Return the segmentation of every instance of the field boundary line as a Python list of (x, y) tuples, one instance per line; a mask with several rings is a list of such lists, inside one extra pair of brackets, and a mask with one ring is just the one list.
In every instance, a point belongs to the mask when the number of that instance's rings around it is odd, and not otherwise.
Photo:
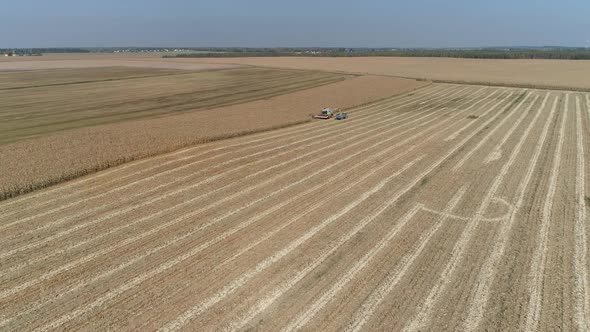
[[(429, 293), (420, 306), (420, 311), (417, 312), (403, 330), (407, 332), (425, 329), (429, 323), (436, 305), (439, 302), (441, 294), (447, 289), (451, 281), (451, 277), (455, 272), (459, 265), (459, 263), (462, 259), (466, 248), (474, 230), (477, 225), (476, 219), (482, 216), (482, 207), (484, 202), (494, 196), (494, 189), (490, 189), (476, 213), (475, 217), (468, 223), (455, 244), (451, 252), (451, 256), (448, 261), (436, 283), (431, 289)], [(540, 110), (528, 128), (531, 128), (537, 118), (542, 111)], [(520, 138), (519, 143), (525, 141), (526, 137), (524, 135)], [(512, 153), (517, 152), (518, 143)], [(505, 165), (509, 163), (512, 158), (510, 158)], [(496, 178), (500, 178), (501, 172)], [(549, 97), (547, 93), (546, 98)]]
[[(478, 327), (482, 320), (489, 296), (491, 285), (495, 278), (495, 267), (504, 254), (505, 246), (509, 239), (509, 233), (511, 230), (517, 214), (523, 203), (527, 188), (534, 173), (537, 162), (543, 150), (551, 123), (555, 114), (558, 99), (556, 98), (550, 114), (537, 143), (533, 156), (523, 179), (520, 183), (517, 191), (515, 208), (504, 222), (499, 225), (499, 230), (495, 235), (491, 251), (487, 256), (479, 273), (468, 310), (468, 318), (464, 322), (464, 327), (466, 331), (473, 331)], [(490, 194), (486, 198), (494, 195), (508, 170), (517, 157), (513, 151), (513, 155), (504, 167), (498, 177), (499, 181), (494, 183), (490, 190)], [(526, 131), (527, 135), (535, 124), (537, 119), (533, 119)], [(514, 151), (520, 150), (526, 140), (522, 139)], [(542, 110), (536, 113), (538, 117), (542, 112)]]
[(465, 185), (457, 191), (449, 202), (442, 215), (440, 215), (434, 226), (420, 237), (415, 248), (405, 255), (396, 266), (395, 270), (388, 273), (385, 278), (378, 287), (372, 290), (370, 294), (365, 300), (361, 306), (354, 315), (350, 323), (345, 330), (346, 332), (355, 331), (359, 331), (370, 319), (377, 308), (381, 303), (395, 287), (404, 276), (415, 261), (422, 253), (431, 239), (445, 223), (456, 207), (461, 201), (469, 185)]
[[(401, 197), (411, 190), (424, 178), (456, 152), (478, 133), (496, 118), (500, 114), (497, 114), (485, 122), (443, 156), (436, 162), (415, 178), (414, 181), (407, 186), (401, 191), (388, 201), (389, 205), (382, 205), (377, 212), (381, 213)], [(214, 296), (198, 305), (191, 308), (165, 326), (164, 331), (175, 331), (179, 329), (191, 320), (193, 316), (197, 315), (208, 308), (221, 300), (220, 296), (227, 296), (229, 293), (222, 291), (217, 294), (219, 295)], [(247, 281), (240, 279), (233, 282), (234, 285), (227, 286), (223, 289), (233, 289), (232, 292), (238, 287)], [(316, 260), (312, 265), (313, 266), (321, 263), (321, 261), (330, 255), (322, 255), (323, 259)], [(357, 227), (370, 218), (370, 216), (367, 216), (358, 224), (356, 229), (362, 229)], [(337, 250), (340, 246), (333, 248), (333, 250)], [(338, 217), (344, 214), (336, 214)]]
[(585, 166), (584, 153), (585, 151), (582, 125), (580, 99), (576, 96), (576, 165), (576, 178), (575, 187), (577, 212), (576, 210), (575, 233), (574, 268), (575, 273), (574, 277), (575, 321), (576, 327), (578, 331), (586, 331), (590, 330), (590, 292), (588, 284), (587, 240), (586, 229), (588, 221), (586, 213), (586, 209), (585, 200), (586, 196), (585, 189)]
[(534, 250), (531, 268), (528, 277), (529, 304), (524, 329), (526, 331), (537, 331), (542, 308), (542, 291), (547, 253), (547, 246), (549, 234), (549, 228), (552, 221), (552, 217), (554, 198), (558, 183), (557, 183), (561, 165), (561, 158), (563, 147), (568, 112), (567, 108), (569, 95), (566, 95), (566, 107), (563, 112), (556, 150), (552, 165), (547, 192), (543, 204), (541, 223), (537, 238), (537, 245)]

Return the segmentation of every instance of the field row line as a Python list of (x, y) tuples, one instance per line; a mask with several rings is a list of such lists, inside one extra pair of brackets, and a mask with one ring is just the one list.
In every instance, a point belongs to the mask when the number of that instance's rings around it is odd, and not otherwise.
[[(590, 331), (590, 289), (588, 275), (588, 268), (587, 253), (588, 249), (587, 238), (587, 230), (588, 220), (586, 212), (585, 170), (585, 159), (584, 155), (585, 151), (582, 124), (580, 98), (576, 95), (576, 180), (575, 184), (576, 202), (575, 239), (574, 262), (574, 298), (575, 302), (574, 309), (575, 326), (578, 331)], [(588, 95), (586, 95), (586, 106), (590, 107), (588, 100)]]
[(569, 94), (567, 94), (565, 103), (566, 107), (563, 112), (558, 138), (557, 147), (554, 156), (551, 170), (549, 178), (547, 193), (543, 202), (543, 207), (541, 215), (541, 227), (539, 228), (537, 244), (534, 250), (532, 262), (528, 278), (528, 283), (529, 301), (524, 331), (537, 331), (542, 307), (542, 287), (544, 280), (545, 267), (547, 256), (547, 250), (549, 235), (549, 228), (552, 221), (552, 217), (554, 198), (556, 192), (561, 164), (561, 157), (564, 143), (564, 139), (567, 119), (569, 113), (567, 107), (569, 99)]

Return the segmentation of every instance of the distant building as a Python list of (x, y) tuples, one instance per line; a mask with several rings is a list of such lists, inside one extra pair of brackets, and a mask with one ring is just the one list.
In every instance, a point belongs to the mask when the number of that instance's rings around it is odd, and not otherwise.
[(10, 51), (5, 51), (4, 54), (4, 56), (13, 56), (15, 55), (14, 52)]

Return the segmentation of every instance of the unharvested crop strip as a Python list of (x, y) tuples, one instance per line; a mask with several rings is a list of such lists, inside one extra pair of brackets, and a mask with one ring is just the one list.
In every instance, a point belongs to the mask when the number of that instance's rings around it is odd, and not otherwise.
[[(67, 185), (58, 187), (19, 199), (9, 201), (5, 203), (0, 203), (0, 206), (6, 207), (10, 205), (24, 200), (36, 198), (57, 191), (66, 189), (70, 187), (103, 177), (112, 173), (122, 171), (130, 167), (139, 166), (145, 163), (161, 159), (194, 151), (194, 150), (206, 148), (206, 146), (200, 145), (194, 147), (163, 155), (152, 158), (149, 158), (105, 171), (93, 176), (78, 180)], [(254, 139), (239, 143), (220, 147), (203, 152), (209, 153), (221, 150), (226, 150), (230, 148), (258, 142), (263, 143), (249, 148), (258, 148), (262, 146), (277, 144), (275, 138), (286, 138), (290, 139), (294, 133), (300, 133), (309, 134), (310, 129), (306, 126), (305, 128), (289, 129), (267, 137), (267, 133), (259, 134), (263, 137)], [(41, 204), (31, 204), (24, 209), (36, 208), (56, 200), (65, 198), (85, 192), (91, 191), (114, 182), (120, 182), (124, 179), (150, 171), (156, 168), (165, 166), (176, 162), (199, 157), (200, 155), (192, 156), (170, 160), (152, 167), (142, 169), (136, 172), (121, 177), (117, 177), (109, 181), (103, 182), (97, 187), (86, 188), (80, 191), (65, 195), (61, 195), (52, 199), (48, 200)], [(430, 91), (423, 96), (414, 97), (411, 102), (394, 106), (397, 108), (406, 106), (425, 96), (439, 96), (448, 89), (431, 89), (435, 92)], [(364, 113), (370, 114), (386, 110), (399, 99), (392, 102), (378, 107)], [(313, 131), (320, 131), (331, 124), (328, 122), (314, 127)], [(225, 155), (232, 152), (226, 152), (207, 159), (208, 160)], [(18, 209), (13, 213), (4, 215), (6, 216), (11, 215), (22, 210)]]
[(575, 184), (576, 204), (575, 239), (574, 262), (574, 298), (575, 302), (574, 309), (574, 318), (577, 331), (586, 331), (590, 330), (590, 290), (588, 277), (587, 244), (587, 226), (588, 222), (585, 201), (586, 196), (585, 187), (585, 164), (584, 155), (585, 151), (582, 124), (580, 100), (576, 95), (576, 180)]
[(422, 253), (432, 238), (442, 227), (462, 199), (467, 189), (467, 184), (457, 191), (450, 201), (443, 213), (435, 223), (437, 224), (420, 237), (414, 250), (404, 256), (402, 260), (397, 264), (395, 270), (389, 273), (381, 284), (375, 289), (371, 293), (354, 315), (350, 323), (345, 330), (348, 332), (361, 330), (364, 325), (369, 321), (380, 304), (397, 285), (401, 279), (405, 276), (408, 270), (414, 265), (415, 261)]
[[(473, 234), (477, 225), (477, 218), (483, 217), (484, 207), (487, 208), (486, 200), (489, 203), (492, 199), (496, 190), (503, 178), (502, 172), (496, 178), (494, 185), (488, 192), (474, 218), (471, 222), (468, 222), (459, 239), (456, 243), (451, 253), (451, 257), (444, 268), (437, 282), (432, 288), (428, 295), (422, 304), (421, 309), (411, 320), (404, 329), (404, 331), (417, 331), (425, 329), (433, 315), (433, 311), (435, 306), (440, 300), (441, 295), (446, 291), (451, 281), (451, 277), (455, 272), (459, 266), (459, 262), (463, 259), (467, 245)], [(506, 165), (511, 165), (525, 140), (530, 130), (538, 118), (542, 111), (541, 109), (528, 127), (526, 133), (520, 139), (511, 156), (502, 169), (505, 173), (507, 170)], [(549, 117), (546, 127), (550, 124), (551, 117)], [(552, 114), (556, 111), (554, 107)], [(547, 93), (545, 100), (548, 96)]]
[[(367, 198), (367, 194), (371, 194), (379, 190), (377, 187), (373, 187), (369, 192), (367, 192), (359, 199), (350, 204), (338, 213), (332, 216), (313, 228), (305, 234), (274, 255), (264, 260), (255, 267), (225, 287), (219, 292), (201, 303), (194, 306), (172, 321), (167, 324), (163, 329), (165, 331), (176, 331), (186, 324), (195, 317), (240, 288), (248, 281), (277, 261), (289, 254), (291, 251), (298, 247), (322, 229), (350, 211)], [(461, 148), (479, 132), (495, 119), (500, 114), (496, 114), (485, 122), (455, 146), (446, 154), (420, 174), (407, 186), (402, 190), (393, 195), (388, 201), (380, 206), (376, 211), (357, 223), (355, 228), (344, 237), (339, 239), (334, 247), (325, 251), (304, 269), (304, 273), (308, 273), (316, 267), (320, 265), (323, 261), (339, 248), (351, 237), (371, 222), (379, 215), (387, 209), (409, 191), (413, 189), (429, 174), (454, 154)]]
[[(515, 114), (529, 98), (531, 94), (527, 94), (526, 97), (521, 100), (516, 107), (511, 110), (494, 130), (492, 130), (472, 149), (459, 160), (453, 168), (454, 173), (455, 172), (463, 167), (464, 163), (478, 150), (494, 135), (497, 130), (498, 130), (511, 118), (512, 114)], [(508, 110), (512, 105), (508, 105), (504, 110)], [(538, 95), (533, 102), (537, 100)], [(529, 112), (523, 112), (525, 114)], [(528, 91), (524, 92), (528, 93)], [(531, 106), (532, 109), (532, 103)]]
[[(486, 257), (475, 284), (476, 285), (471, 302), (469, 306), (467, 319), (464, 323), (464, 330), (471, 331), (477, 329), (482, 320), (489, 296), (491, 286), (495, 276), (496, 268), (504, 254), (505, 248), (510, 238), (510, 232), (515, 221), (518, 211), (522, 207), (527, 189), (531, 179), (537, 166), (538, 161), (544, 147), (548, 134), (557, 106), (557, 99), (556, 97), (553, 107), (539, 139), (536, 143), (536, 149), (529, 165), (527, 171), (516, 192), (517, 201), (514, 208), (506, 220), (499, 225), (500, 230), (496, 233), (491, 250)], [(500, 173), (496, 178), (478, 211), (477, 216), (482, 215), (489, 203), (489, 199), (494, 196), (508, 171), (516, 159), (525, 141), (542, 111), (538, 111), (536, 117), (529, 125), (515, 149), (508, 162), (505, 164)]]
[[(140, 204), (137, 204), (116, 212), (88, 222), (79, 224), (73, 227), (56, 234), (28, 244), (22, 247), (13, 249), (0, 254), (0, 258), (4, 258), (21, 251), (37, 247), (78, 230), (114, 217), (114, 216), (134, 210), (142, 206), (148, 205), (156, 201), (160, 201), (169, 196), (174, 195), (199, 186), (210, 181), (214, 178), (209, 178), (191, 186), (182, 188), (163, 196), (161, 195)], [(342, 145), (342, 141), (324, 147), (319, 150), (300, 155), (293, 160), (279, 164), (273, 166), (264, 170), (265, 172), (303, 158), (307, 156), (324, 150), (328, 150), (334, 146), (338, 145)], [(53, 222), (52, 224), (62, 223), (89, 212), (84, 210), (83, 212)], [(195, 198), (172, 207), (175, 208), (187, 205), (197, 199)], [(430, 116), (434, 114), (428, 114), (420, 118), (411, 121), (405, 124), (418, 121)], [(358, 136), (366, 134), (366, 132), (350, 137), (346, 140), (352, 140)], [(243, 165), (225, 172), (232, 172), (248, 165)], [(300, 168), (295, 168), (281, 175), (284, 176)], [(200, 198), (212, 194), (212, 191), (197, 197)], [(261, 172), (248, 175), (248, 178), (261, 174)], [(159, 215), (170, 210), (170, 208), (156, 213)], [(365, 141), (358, 141), (349, 147), (357, 145)], [(233, 184), (220, 188), (218, 188), (214, 191), (219, 191)], [(179, 182), (185, 182), (185, 177), (177, 180)], [(274, 155), (265, 159), (271, 159), (279, 155)], [(397, 128), (394, 127), (387, 130), (385, 133)], [(382, 126), (380, 128), (388, 125), (381, 122)], [(330, 155), (335, 153), (338, 151), (332, 151)], [(434, 120), (420, 124), (423, 125)], [(261, 159), (256, 162), (266, 161)], [(344, 135), (350, 135), (350, 133), (345, 133)], [(371, 131), (378, 131), (378, 128)], [(218, 201), (217, 204), (219, 204), (223, 201)], [(193, 174), (186, 177), (192, 177)], [(284, 153), (292, 152), (291, 150)], [(161, 188), (157, 187), (158, 191)], [(404, 133), (409, 130), (401, 132)]]
[(541, 216), (541, 225), (538, 236), (537, 245), (533, 254), (532, 265), (529, 273), (528, 280), (529, 301), (527, 314), (524, 331), (537, 331), (542, 307), (542, 290), (544, 279), (545, 267), (547, 256), (549, 232), (550, 225), (552, 221), (552, 214), (554, 201), (560, 169), (567, 117), (569, 113), (567, 109), (569, 94), (567, 94), (565, 103), (566, 107), (563, 112), (556, 150), (550, 175), (547, 192), (543, 204), (543, 208)]

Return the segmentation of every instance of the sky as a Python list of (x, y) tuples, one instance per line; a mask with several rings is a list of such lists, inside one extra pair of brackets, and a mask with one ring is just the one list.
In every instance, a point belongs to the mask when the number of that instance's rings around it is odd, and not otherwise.
[(0, 48), (59, 47), (123, 47), (127, 46), (150, 47), (405, 47), (545, 46), (550, 45), (589, 47), (590, 43), (590, 0), (408, 0), (404, 1), (370, 0), (298, 0), (292, 1), (273, 0), (13, 0), (0, 0)]

